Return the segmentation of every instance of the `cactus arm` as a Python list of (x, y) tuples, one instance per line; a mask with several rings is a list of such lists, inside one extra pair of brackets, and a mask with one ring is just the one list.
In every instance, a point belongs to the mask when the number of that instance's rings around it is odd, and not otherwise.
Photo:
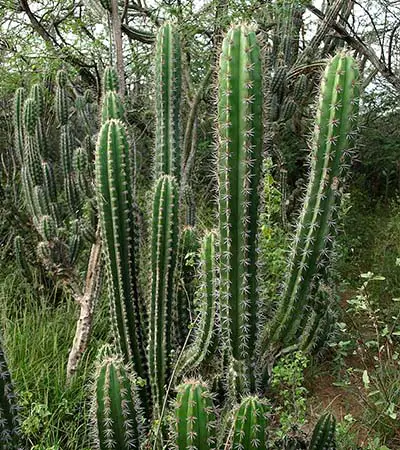
[(106, 94), (109, 92), (113, 92), (118, 93), (119, 91), (119, 83), (117, 71), (112, 67), (109, 66), (105, 68), (103, 76), (103, 89)]
[(144, 338), (139, 320), (137, 287), (135, 262), (132, 247), (136, 238), (135, 224), (130, 209), (133, 203), (132, 196), (132, 181), (130, 177), (131, 170), (128, 156), (129, 152), (124, 125), (120, 121), (112, 119), (108, 121), (102, 126), (97, 143), (96, 168), (96, 182), (101, 228), (108, 274), (108, 281), (112, 311), (114, 325), (120, 348), (126, 362), (132, 361), (137, 375), (147, 380), (146, 361), (144, 354)]
[(358, 109), (358, 70), (353, 59), (349, 56), (341, 53), (335, 56), (327, 66), (322, 83), (318, 110), (312, 144), (311, 176), (295, 240), (293, 253), (290, 262), (289, 277), (283, 294), (283, 298), (271, 328), (271, 339), (275, 342), (279, 342), (283, 339), (290, 341), (295, 335), (302, 317), (301, 312), (306, 303), (308, 294), (318, 267), (320, 259), (329, 238), (329, 231), (331, 218), (338, 193), (338, 186), (342, 163), (354, 134)]
[(14, 101), (14, 116), (15, 138), (15, 147), (16, 153), (19, 163), (23, 163), (24, 145), (23, 117), (23, 105), (25, 97), (25, 92), (24, 88), (18, 88), (15, 94)]
[(179, 38), (177, 31), (174, 25), (167, 21), (160, 29), (157, 35), (156, 46), (155, 78), (156, 86), (156, 149), (155, 167), (156, 179), (163, 174), (167, 174), (175, 176), (178, 183), (181, 175), (181, 129), (180, 125), (181, 103), (182, 76), (181, 57), (181, 50)]
[(218, 156), (219, 164), (219, 217), (220, 223), (221, 297), (224, 333), (228, 340), (232, 354), (235, 359), (252, 359), (254, 346), (249, 344), (256, 341), (258, 322), (257, 261), (257, 245), (259, 210), (259, 186), (261, 174), (262, 144), (262, 123), (261, 66), (260, 51), (254, 32), (243, 25), (231, 28), (223, 42), (219, 74), (218, 114), (219, 146)]
[(101, 450), (115, 449), (124, 450), (139, 449), (143, 439), (142, 434), (143, 419), (141, 413), (140, 405), (135, 390), (135, 381), (129, 373), (129, 369), (123, 365), (122, 360), (117, 357), (106, 356), (102, 361), (98, 362), (98, 366), (96, 371), (95, 392), (95, 403), (93, 407), (95, 425), (95, 447)]
[(213, 336), (216, 311), (215, 304), (216, 306), (216, 284), (215, 253), (214, 249), (215, 245), (214, 233), (210, 232), (204, 237), (201, 250), (200, 265), (200, 285), (196, 294), (198, 303), (197, 307), (199, 316), (199, 319), (195, 329), (195, 337), (194, 341), (187, 349), (183, 357), (183, 362), (181, 370), (188, 369), (192, 370), (198, 366), (205, 358)]
[(319, 420), (314, 429), (310, 444), (308, 450), (335, 450), (336, 448), (335, 439), (336, 421), (335, 417), (331, 414), (324, 414)]
[(264, 401), (256, 397), (246, 397), (236, 409), (233, 420), (232, 429), (228, 436), (228, 441), (225, 448), (253, 450), (267, 450), (267, 438), (268, 422), (267, 420), (268, 406)]
[(107, 90), (103, 98), (102, 108), (101, 112), (102, 122), (103, 123), (110, 119), (119, 119), (123, 121), (125, 116), (125, 112), (124, 109), (123, 104), (117, 92)]
[(69, 109), (69, 101), (67, 92), (66, 87), (68, 83), (68, 78), (66, 72), (62, 70), (59, 70), (56, 76), (55, 106), (56, 119), (57, 119), (59, 125), (66, 125), (68, 121)]
[(209, 450), (215, 448), (215, 415), (213, 411), (213, 406), (210, 394), (206, 386), (202, 382), (191, 380), (178, 387), (178, 391), (175, 408), (176, 434), (175, 443), (177, 450), (185, 450), (189, 449), (196, 450)]
[(151, 271), (152, 275), (151, 284), (149, 355), (150, 374), (153, 392), (153, 397), (156, 413), (162, 409), (165, 387), (170, 371), (170, 355), (172, 348), (171, 344), (172, 312), (174, 293), (175, 270), (178, 239), (178, 191), (176, 183), (173, 177), (165, 175), (157, 180), (154, 196), (153, 207), (152, 230)]

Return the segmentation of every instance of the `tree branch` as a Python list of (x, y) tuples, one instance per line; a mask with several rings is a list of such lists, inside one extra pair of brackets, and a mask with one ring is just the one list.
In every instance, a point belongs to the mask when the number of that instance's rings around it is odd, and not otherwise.
[[(355, 50), (366, 57), (371, 63), (381, 74), (386, 80), (398, 90), (400, 90), (400, 78), (378, 57), (373, 49), (365, 44), (359, 36), (351, 36), (343, 26), (335, 22), (330, 25), (340, 36), (347, 43)], [(323, 21), (325, 17), (324, 13), (312, 5), (307, 5), (307, 9)]]

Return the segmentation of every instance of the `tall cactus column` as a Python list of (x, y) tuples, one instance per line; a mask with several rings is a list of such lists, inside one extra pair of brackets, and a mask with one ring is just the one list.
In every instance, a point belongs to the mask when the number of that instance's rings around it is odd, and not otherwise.
[(260, 50), (254, 31), (244, 24), (230, 29), (223, 42), (218, 81), (218, 129), (219, 139), (218, 162), (219, 191), (220, 265), (221, 286), (220, 290), (223, 319), (223, 329), (231, 355), (237, 361), (245, 361), (245, 365), (250, 374), (250, 389), (254, 390), (254, 379), (252, 367), (254, 360), (254, 350), (258, 326), (257, 257), (259, 206), (259, 187), (261, 174), (262, 152), (262, 102)]
[(347, 152), (352, 144), (357, 122), (359, 91), (359, 73), (354, 59), (346, 53), (340, 53), (331, 60), (326, 69), (322, 81), (319, 102), (311, 148), (311, 165), (310, 180), (296, 235), (286, 284), (281, 301), (268, 337), (278, 345), (291, 345), (296, 337), (312, 287), (315, 282), (319, 266), (324, 263), (324, 256), (330, 239), (335, 208), (338, 204), (337, 197), (340, 193), (339, 187), (343, 173)]
[(156, 108), (156, 146), (155, 165), (156, 179), (163, 174), (174, 175), (179, 183), (181, 172), (181, 145), (180, 132), (181, 97), (182, 81), (181, 50), (178, 32), (173, 24), (167, 22), (160, 29), (157, 36), (156, 49), (155, 74)]
[(163, 405), (165, 393), (165, 386), (171, 373), (172, 329), (173, 320), (172, 316), (175, 290), (175, 273), (178, 239), (178, 188), (173, 177), (165, 175), (158, 179), (155, 188), (153, 207), (151, 253), (151, 292), (150, 315), (149, 358), (150, 374), (155, 412), (157, 417)]
[[(125, 362), (132, 362), (136, 374), (143, 379), (147, 380), (147, 362), (145, 356), (145, 337), (143, 331), (144, 326), (140, 322), (140, 310), (138, 288), (136, 260), (137, 256), (134, 251), (138, 232), (132, 208), (133, 202), (132, 170), (130, 162), (130, 157), (125, 128), (121, 121), (114, 119), (106, 121), (101, 129), (97, 143), (96, 166), (96, 181), (101, 230), (105, 253), (111, 306), (116, 337)], [(142, 397), (143, 406), (146, 407), (146, 399)]]

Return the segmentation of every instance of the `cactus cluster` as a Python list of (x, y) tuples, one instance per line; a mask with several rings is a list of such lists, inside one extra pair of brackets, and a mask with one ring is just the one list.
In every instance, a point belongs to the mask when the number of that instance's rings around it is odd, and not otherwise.
[[(68, 91), (69, 81), (66, 73), (61, 69), (57, 74), (54, 102), (54, 108), (59, 139), (58, 146), (54, 141), (54, 132), (45, 128), (44, 124), (48, 113), (49, 93), (40, 82), (34, 85), (27, 96), (22, 88), (17, 90), (14, 103), (15, 113), (15, 144), (17, 156), (21, 166), (22, 189), (27, 211), (38, 234), (37, 254), (41, 262), (54, 273), (74, 266), (80, 251), (82, 242), (80, 228), (84, 220), (81, 216), (82, 206), (91, 197), (90, 166), (87, 144), (88, 140), (82, 138), (81, 147), (77, 145), (77, 137), (72, 131), (73, 123), (71, 117), (71, 99)], [(22, 239), (17, 235), (15, 242), (16, 255), (24, 274), (30, 279), (29, 264), (21, 257)]]
[[(116, 360), (103, 355), (95, 385), (97, 428), (104, 436), (112, 436), (109, 442), (98, 438), (99, 449), (107, 449), (112, 445), (126, 448), (152, 445), (156, 448), (201, 449), (268, 449), (269, 416), (272, 412), (266, 400), (260, 397), (265, 379), (265, 362), (278, 346), (310, 344), (310, 336), (318, 334), (320, 308), (310, 300), (326, 260), (337, 197), (337, 188), (345, 155), (354, 131), (358, 97), (357, 72), (353, 58), (342, 52), (329, 62), (323, 79), (312, 146), (310, 182), (288, 271), (287, 283), (272, 323), (267, 323), (258, 287), (258, 236), (261, 201), (263, 116), (261, 53), (255, 30), (248, 25), (236, 25), (229, 30), (223, 41), (218, 77), (218, 140), (217, 163), (218, 189), (218, 231), (206, 231), (200, 245), (197, 230), (191, 227), (180, 232), (180, 208), (181, 204), (179, 107), (181, 75), (179, 37), (175, 25), (166, 22), (160, 29), (156, 42), (156, 96), (157, 116), (155, 154), (156, 177), (152, 195), (152, 210), (147, 252), (149, 276), (143, 273), (147, 264), (139, 264), (142, 244), (138, 215), (134, 149), (130, 149), (123, 109), (118, 92), (117, 78), (112, 69), (107, 70), (104, 78), (102, 124), (96, 147), (96, 189), (106, 264)], [(318, 424), (312, 439), (312, 449), (334, 448), (333, 437), (334, 423), (329, 415)], [(213, 394), (204, 382), (191, 379), (176, 388), (177, 394), (172, 406), (170, 401), (176, 385), (189, 374), (198, 377), (199, 372), (218, 389), (218, 405), (214, 405)], [(278, 93), (285, 85), (285, 73), (277, 71), (271, 84)], [(199, 267), (188, 272), (183, 263), (187, 253), (194, 253)], [(139, 428), (129, 433), (135, 442), (129, 443), (127, 438), (113, 428), (116, 423), (125, 431), (134, 425)], [(132, 396), (126, 384), (129, 370), (134, 371), (135, 387)], [(298, 85), (296, 96), (300, 96), (303, 86)], [(306, 312), (313, 309), (315, 322)], [(288, 115), (295, 105), (286, 105)], [(231, 403), (239, 405), (230, 412)], [(109, 392), (111, 383), (115, 391)]]
[[(92, 163), (93, 153), (92, 136), (97, 120), (96, 108), (91, 102), (90, 95), (79, 96), (64, 69), (57, 72), (54, 95), (41, 83), (34, 84), (28, 94), (21, 88), (16, 92), (14, 104), (15, 142), (16, 159), (20, 170), (21, 192), (17, 189), (16, 202), (25, 206), (21, 212), (26, 218), (26, 228), (33, 232), (27, 233), (28, 240), (16, 235), (14, 245), (16, 259), (21, 272), (29, 282), (36, 284), (44, 282), (56, 285), (58, 290), (64, 289), (76, 299), (81, 309), (81, 316), (77, 322), (77, 335), (71, 350), (67, 374), (69, 379), (86, 347), (92, 322), (94, 301), (100, 292), (98, 288), (101, 281), (102, 263), (96, 248), (101, 244), (96, 237), (97, 219), (95, 210), (92, 174)], [(84, 250), (87, 245), (91, 246), (87, 263), (86, 279), (82, 280), (82, 267), (79, 263)], [(24, 252), (24, 248), (31, 250)]]
[[(102, 100), (96, 146), (93, 115), (96, 111), (90, 91), (76, 95), (66, 71), (57, 72), (54, 101), (50, 108), (50, 94), (41, 83), (33, 85), (28, 95), (22, 88), (15, 95), (15, 148), (26, 209), (37, 238), (35, 245), (39, 261), (52, 273), (75, 279), (77, 262), (85, 241), (94, 247), (98, 239), (96, 201), (106, 270), (113, 347), (101, 350), (95, 376), (93, 408), (94, 443), (100, 450), (145, 448), (210, 449), (269, 449), (273, 411), (264, 395), (272, 360), (295, 347), (308, 351), (324, 342), (329, 331), (331, 292), (327, 283), (343, 175), (355, 133), (358, 108), (358, 70), (352, 57), (343, 51), (330, 59), (323, 76), (310, 150), (310, 177), (282, 291), (272, 318), (269, 322), (259, 287), (259, 238), (264, 148), (282, 158), (273, 133), (299, 113), (311, 86), (307, 75), (288, 70), (295, 64), (298, 49), (292, 46), (301, 27), (296, 19), (305, 8), (303, 2), (282, 0), (275, 37), (280, 36), (266, 52), (268, 72), (264, 78), (261, 50), (254, 27), (243, 24), (232, 26), (223, 39), (219, 61), (216, 130), (217, 229), (203, 230), (196, 226), (194, 197), (188, 180), (182, 176), (181, 104), (183, 71), (180, 37), (175, 24), (166, 21), (157, 33), (155, 55), (155, 176), (148, 222), (140, 220), (135, 147), (130, 145), (131, 136), (115, 70), (109, 67), (104, 71)], [(17, 410), (4, 355), (0, 345), (0, 447), (18, 448), (18, 427)], [(335, 419), (329, 414), (321, 417), (312, 435), (309, 450), (335, 449)], [(15, 236), (14, 247), (18, 264), (28, 279), (34, 279), (21, 236)], [(55, 112), (55, 130), (45, 119)], [(267, 78), (267, 90), (261, 80)]]

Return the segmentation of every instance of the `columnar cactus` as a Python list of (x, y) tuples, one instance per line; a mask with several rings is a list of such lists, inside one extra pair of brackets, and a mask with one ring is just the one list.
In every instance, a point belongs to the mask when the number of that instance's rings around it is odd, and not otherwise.
[(230, 449), (263, 450), (267, 450), (268, 446), (267, 436), (268, 426), (268, 415), (269, 409), (267, 404), (262, 400), (257, 397), (245, 397), (235, 412), (232, 428), (229, 430), (228, 443), (225, 447)]
[(68, 77), (65, 71), (61, 70), (57, 73), (56, 80), (55, 105), (55, 109), (56, 115), (57, 120), (60, 125), (66, 125), (68, 121), (69, 111), (70, 104), (66, 87), (68, 83)]
[(95, 446), (100, 450), (116, 449), (123, 450), (139, 449), (143, 431), (143, 418), (139, 400), (135, 390), (135, 381), (130, 374), (129, 370), (125, 367), (121, 358), (114, 356), (107, 355), (107, 351), (103, 350), (104, 355), (98, 363), (95, 385), (95, 398), (93, 408), (95, 427)]
[(20, 449), (21, 438), (20, 431), (20, 421), (18, 415), (18, 406), (11, 379), (1, 342), (0, 340), (0, 449), (15, 450)]
[(359, 75), (353, 58), (347, 54), (341, 53), (332, 58), (325, 71), (323, 78), (314, 133), (311, 145), (311, 167), (310, 180), (295, 239), (293, 252), (290, 261), (290, 269), (283, 296), (271, 328), (270, 338), (274, 343), (286, 344), (291, 342), (296, 336), (310, 290), (315, 282), (315, 276), (328, 241), (333, 238), (330, 234), (332, 214), (336, 205), (343, 165), (351, 141), (354, 135), (358, 110), (359, 89), (358, 85)]
[[(221, 398), (240, 402), (229, 427), (219, 435), (219, 443), (225, 441), (225, 448), (267, 449), (268, 404), (257, 397), (242, 397), (261, 388), (261, 361), (269, 350), (267, 335), (275, 342), (278, 336), (285, 342), (295, 336), (305, 317), (300, 315), (305, 305), (326, 241), (339, 171), (347, 139), (351, 137), (357, 98), (356, 72), (350, 57), (343, 55), (334, 58), (327, 70), (314, 137), (311, 181), (291, 263), (291, 272), (283, 300), (272, 328), (266, 327), (258, 291), (258, 237), (263, 134), (261, 70), (260, 49), (253, 29), (245, 25), (232, 26), (223, 42), (218, 81), (218, 129), (219, 235), (205, 233), (200, 252), (200, 270), (196, 280), (191, 324), (186, 316), (189, 308), (179, 295), (177, 259), (184, 254), (186, 242), (179, 251), (179, 150), (180, 50), (175, 28), (168, 22), (161, 29), (157, 37), (156, 68), (157, 93), (156, 170), (149, 248), (150, 260), (150, 287), (142, 299), (138, 273), (138, 228), (135, 215), (135, 179), (125, 126), (122, 121), (123, 110), (111, 69), (106, 72), (102, 121), (96, 152), (96, 186), (116, 344), (124, 359), (147, 385), (138, 391), (148, 420), (155, 420), (158, 427), (155, 446), (165, 441), (165, 413), (170, 387), (186, 373), (195, 372), (207, 356), (210, 349), (221, 351), (225, 374), (217, 374), (229, 388), (221, 390)], [(174, 411), (176, 438), (172, 444), (183, 450), (216, 448), (215, 418), (209, 393), (204, 383), (189, 381), (180, 386)], [(275, 79), (273, 88), (278, 91), (284, 89), (286, 75), (282, 72), (283, 79)], [(187, 228), (182, 236), (194, 241), (193, 230)], [(306, 321), (312, 335), (317, 326)], [(309, 336), (301, 335), (305, 345), (310, 345)], [(192, 325), (194, 329), (189, 340), (185, 334)], [(294, 105), (288, 103), (285, 107), (289, 116)], [(154, 444), (151, 437), (140, 446)], [(218, 254), (215, 259), (215, 240)], [(216, 277), (216, 260), (219, 273)]]
[(336, 421), (335, 417), (331, 414), (324, 414), (319, 420), (314, 429), (313, 433), (309, 447), (309, 450), (336, 450), (335, 435), (336, 425)]
[(18, 160), (20, 164), (23, 162), (24, 146), (23, 121), (23, 115), (24, 108), (25, 92), (24, 88), (18, 88), (15, 94), (14, 101), (14, 117), (15, 149)]
[(119, 92), (119, 84), (118, 75), (116, 71), (113, 67), (106, 67), (106, 68), (103, 75), (103, 89), (105, 93), (112, 91), (113, 92)]
[(155, 171), (156, 179), (161, 175), (166, 174), (174, 176), (179, 184), (181, 172), (181, 130), (180, 123), (182, 78), (181, 55), (180, 39), (175, 26), (171, 23), (167, 21), (160, 29), (157, 35), (155, 60), (156, 118), (156, 128)]
[(218, 80), (218, 138), (219, 215), (220, 249), (220, 272), (221, 282), (220, 291), (222, 310), (223, 331), (231, 356), (236, 360), (246, 360), (246, 367), (250, 372), (249, 382), (254, 390), (253, 366), (255, 357), (253, 344), (257, 338), (260, 315), (257, 276), (257, 254), (259, 207), (259, 189), (262, 161), (262, 120), (261, 69), (260, 50), (254, 31), (243, 24), (230, 29), (223, 41)]
[(105, 255), (107, 260), (108, 285), (114, 326), (118, 345), (126, 362), (132, 362), (136, 374), (143, 379), (147, 379), (146, 360), (144, 353), (146, 345), (140, 321), (140, 301), (138, 292), (136, 255), (134, 251), (135, 242), (138, 238), (138, 230), (132, 209), (133, 201), (132, 194), (133, 186), (132, 171), (125, 127), (123, 123), (118, 120), (112, 119), (105, 122), (100, 131), (97, 144), (96, 155), (96, 183), (98, 204)]
[(176, 434), (175, 441), (175, 446), (177, 450), (185, 450), (189, 449), (196, 450), (208, 450), (216, 448), (216, 418), (211, 395), (207, 387), (203, 382), (195, 380), (189, 380), (177, 388), (178, 393), (174, 410), (175, 418), (175, 430)]
[(107, 90), (103, 98), (102, 107), (102, 123), (104, 123), (110, 119), (119, 119), (123, 121), (125, 113), (121, 99), (116, 91)]
[(150, 311), (149, 348), (149, 360), (150, 374), (155, 408), (162, 408), (167, 380), (171, 374), (172, 329), (173, 323), (173, 315), (175, 287), (175, 274), (178, 240), (178, 188), (174, 179), (170, 175), (165, 175), (156, 181), (153, 206), (151, 252), (151, 288)]
[(186, 348), (182, 359), (182, 363), (178, 366), (180, 370), (194, 370), (206, 357), (211, 343), (213, 339), (216, 313), (217, 288), (216, 283), (215, 250), (215, 240), (214, 233), (210, 232), (204, 236), (200, 252), (199, 286), (197, 288), (195, 295), (195, 303), (193, 311), (196, 315), (194, 333), (194, 338), (192, 344)]

